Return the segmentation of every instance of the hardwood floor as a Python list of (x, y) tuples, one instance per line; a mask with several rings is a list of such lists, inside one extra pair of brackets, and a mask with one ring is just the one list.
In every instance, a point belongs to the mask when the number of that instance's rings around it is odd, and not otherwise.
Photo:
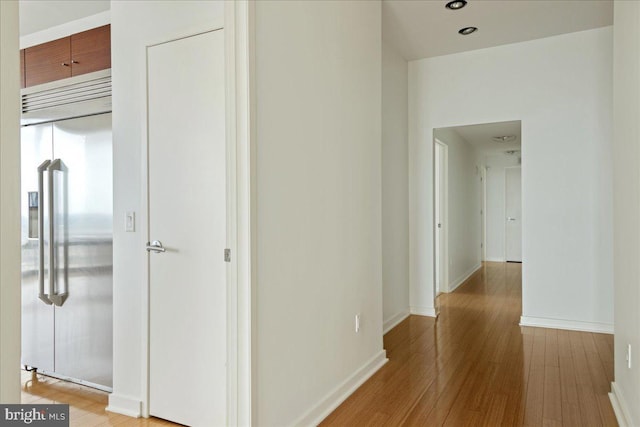
[[(441, 313), (439, 319), (411, 316), (384, 336), (384, 342), (389, 362), (328, 417), (321, 426), (546, 426), (617, 426), (607, 394), (613, 377), (613, 335), (518, 327), (521, 310), (521, 264), (486, 263), (484, 267), (456, 291), (439, 297)], [(70, 403), (70, 426), (166, 426), (175, 424), (159, 419), (137, 419), (106, 412), (107, 393), (23, 371), (22, 403)]]
[(453, 293), (438, 297), (441, 311), (438, 320), (412, 315), (384, 336), (384, 344), (390, 361), (322, 422), (322, 426), (547, 426), (617, 426), (608, 395), (613, 375), (613, 335), (522, 327), (518, 325), (521, 312), (521, 264), (486, 263), (483, 268)]
[(70, 405), (70, 427), (76, 427), (111, 426), (130, 427), (179, 426), (167, 421), (155, 418), (133, 418), (105, 411), (108, 401), (108, 394), (101, 391), (37, 374), (29, 372), (22, 371), (22, 383), (21, 402), (27, 404), (49, 404), (64, 403)]

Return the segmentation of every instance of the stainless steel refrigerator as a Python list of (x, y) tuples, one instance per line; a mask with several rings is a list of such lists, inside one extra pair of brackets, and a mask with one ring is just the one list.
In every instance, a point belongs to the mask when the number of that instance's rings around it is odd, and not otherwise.
[(112, 387), (112, 151), (111, 124), (111, 72), (103, 71), (22, 90), (21, 166), (22, 252), (22, 365), (45, 374), (106, 390)]

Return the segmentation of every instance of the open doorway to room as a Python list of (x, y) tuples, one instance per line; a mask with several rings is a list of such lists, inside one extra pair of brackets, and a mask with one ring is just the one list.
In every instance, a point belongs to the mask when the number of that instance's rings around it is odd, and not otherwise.
[(504, 122), (469, 125), (434, 129), (433, 149), (434, 167), (434, 219), (433, 223), (434, 241), (434, 299), (440, 294), (452, 292), (463, 284), (481, 268), (483, 262), (522, 262), (521, 121)]
[(509, 166), (504, 168), (505, 176), (505, 262), (522, 262), (522, 225), (521, 220), (522, 216), (521, 197), (521, 166)]
[(446, 144), (436, 139), (434, 145), (434, 227), (435, 245), (434, 249), (435, 259), (435, 292), (437, 297), (442, 291), (445, 283), (448, 283), (447, 236), (446, 229), (448, 225), (447, 214), (447, 181), (448, 173), (447, 169), (448, 161), (447, 157), (448, 153), (448, 148)]

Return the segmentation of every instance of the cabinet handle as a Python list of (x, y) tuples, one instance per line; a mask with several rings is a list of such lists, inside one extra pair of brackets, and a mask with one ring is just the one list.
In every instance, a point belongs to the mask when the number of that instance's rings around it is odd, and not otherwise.
[(60, 65), (68, 67), (70, 65), (67, 63), (63, 63)]
[(70, 62), (73, 64), (77, 64), (80, 62), (73, 60)]

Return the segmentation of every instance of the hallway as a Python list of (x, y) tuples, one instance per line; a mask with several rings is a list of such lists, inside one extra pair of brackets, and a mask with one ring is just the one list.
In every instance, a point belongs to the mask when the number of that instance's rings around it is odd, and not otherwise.
[(370, 425), (454, 426), (617, 426), (608, 395), (613, 375), (613, 335), (522, 327), (518, 325), (521, 312), (521, 264), (499, 263), (485, 263), (483, 267), (456, 291), (439, 297), (440, 313), (438, 320), (412, 315), (384, 336), (384, 344), (389, 362), (325, 419), (321, 426)]

